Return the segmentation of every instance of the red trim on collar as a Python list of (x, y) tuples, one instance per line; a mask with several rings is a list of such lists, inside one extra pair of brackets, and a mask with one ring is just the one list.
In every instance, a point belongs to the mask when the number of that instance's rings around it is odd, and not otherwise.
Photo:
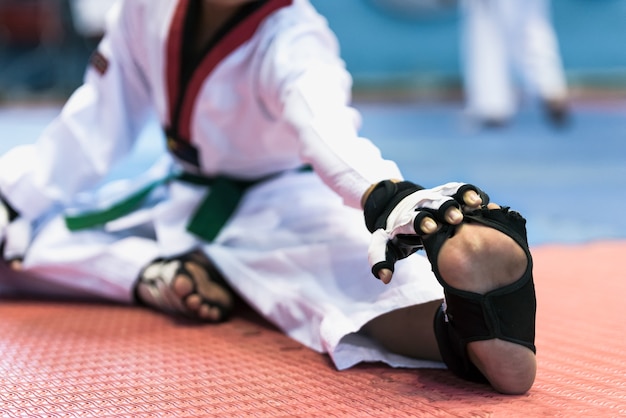
[[(191, 137), (191, 115), (199, 92), (204, 82), (217, 65), (227, 56), (252, 37), (263, 20), (269, 15), (278, 9), (292, 4), (292, 0), (270, 0), (265, 4), (241, 22), (221, 40), (215, 46), (204, 58), (197, 69), (194, 72), (187, 89), (184, 93), (185, 97), (182, 105), (178, 127), (178, 133), (181, 138), (189, 141)], [(175, 56), (180, 58), (180, 40), (178, 40), (178, 55)], [(177, 79), (172, 82), (168, 80), (168, 84), (176, 84)], [(178, 7), (176, 21), (178, 18), (178, 11), (182, 8)], [(178, 74), (180, 65), (176, 65)], [(170, 62), (178, 63), (178, 59)], [(170, 100), (173, 98), (178, 96), (170, 96)], [(186, 1), (180, 1), (184, 3), (186, 8)]]
[(177, 5), (169, 30), (166, 51), (166, 60), (165, 64), (166, 70), (167, 96), (169, 109), (167, 113), (170, 119), (169, 123), (172, 123), (173, 111), (179, 96), (179, 84), (181, 68), (180, 61), (185, 19), (188, 6), (190, 0), (180, 0)]

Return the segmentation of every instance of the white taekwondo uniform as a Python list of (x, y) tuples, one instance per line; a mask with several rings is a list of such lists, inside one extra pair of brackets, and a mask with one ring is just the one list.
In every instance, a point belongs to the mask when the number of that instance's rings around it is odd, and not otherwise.
[[(35, 221), (36, 235), (25, 256), (24, 267), (44, 286), (56, 286), (75, 294), (132, 302), (134, 283), (141, 270), (155, 258), (175, 255), (201, 246), (237, 292), (259, 312), (287, 334), (316, 351), (328, 352), (340, 370), (361, 361), (384, 361), (397, 366), (443, 367), (441, 363), (413, 360), (388, 353), (356, 333), (364, 323), (385, 312), (442, 298), (443, 293), (423, 255), (415, 255), (399, 262), (392, 283), (386, 286), (371, 275), (366, 253), (371, 234), (365, 228), (359, 199), (370, 184), (389, 178), (402, 178), (396, 164), (381, 157), (378, 147), (358, 135), (359, 115), (350, 105), (351, 79), (339, 57), (337, 39), (307, 0), (270, 0), (249, 5), (199, 60), (187, 59), (185, 46), (194, 11), (190, 0), (127, 0), (116, 5), (109, 17), (107, 32), (91, 62), (84, 81), (36, 143), (15, 148), (0, 159), (0, 190), (24, 218)], [(186, 230), (190, 217), (212, 188), (172, 179), (156, 187), (138, 210), (95, 228), (70, 232), (62, 215), (72, 206), (109, 204), (118, 191), (126, 193), (179, 170), (210, 177), (219, 175), (248, 180), (268, 178), (248, 189), (236, 210), (212, 242), (205, 242)], [(88, 195), (113, 165), (130, 151), (147, 121), (157, 119), (166, 133), (170, 152), (143, 176), (110, 185)], [(312, 165), (314, 172), (297, 170), (304, 164)]]

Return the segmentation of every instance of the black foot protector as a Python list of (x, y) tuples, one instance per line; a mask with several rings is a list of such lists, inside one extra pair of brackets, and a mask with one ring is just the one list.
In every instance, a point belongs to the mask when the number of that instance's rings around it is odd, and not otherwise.
[[(135, 288), (135, 296), (137, 301), (163, 312), (185, 316), (190, 318), (202, 320), (197, 313), (187, 307), (187, 299), (192, 295), (200, 296), (202, 304), (219, 309), (220, 314), (218, 320), (204, 320), (208, 322), (217, 322), (226, 320), (231, 313), (233, 306), (232, 295), (222, 275), (210, 261), (199, 250), (182, 256), (169, 259), (162, 259), (156, 260), (146, 268), (141, 274)], [(205, 281), (208, 285), (221, 288), (229, 295), (229, 302), (225, 304), (216, 300), (209, 300), (199, 291), (200, 281)], [(192, 289), (186, 296), (180, 297), (173, 289), (173, 281), (180, 275), (186, 276), (192, 284)], [(190, 269), (190, 265), (196, 265), (195, 269)]]
[(524, 218), (518, 213), (507, 208), (495, 209), (484, 208), (465, 215), (464, 223), (479, 223), (496, 229), (512, 238), (525, 252), (528, 260), (526, 270), (520, 279), (506, 286), (481, 294), (456, 289), (448, 285), (442, 278), (437, 263), (438, 254), (444, 242), (453, 235), (456, 227), (451, 225), (446, 225), (437, 233), (423, 240), (424, 246), (436, 277), (444, 288), (445, 302), (435, 317), (435, 332), (442, 357), (449, 369), (459, 376), (472, 381), (487, 382), (486, 377), (470, 362), (466, 349), (469, 342), (496, 338), (522, 345), (536, 352), (534, 343), (535, 331), (536, 300), (532, 272), (532, 259), (528, 245)]

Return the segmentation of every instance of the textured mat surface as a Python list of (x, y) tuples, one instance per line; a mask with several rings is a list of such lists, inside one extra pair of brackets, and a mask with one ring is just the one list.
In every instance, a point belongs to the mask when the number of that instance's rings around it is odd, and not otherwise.
[(487, 386), (463, 383), (444, 370), (417, 370), (393, 369), (380, 364), (363, 365), (340, 373), (334, 370), (327, 357), (311, 351), (290, 340), (244, 308), (231, 322), (215, 326), (199, 326), (176, 322), (141, 308), (85, 303), (5, 300), (0, 302), (0, 417), (182, 417), (215, 416), (392, 417), (425, 416), (448, 417), (513, 417), (562, 416), (607, 417), (626, 416), (626, 322), (622, 320), (626, 278), (620, 261), (626, 253), (625, 240), (572, 246), (544, 246), (534, 249), (536, 282), (539, 305), (537, 338), (539, 370), (536, 385), (524, 396), (502, 396), (490, 390)]

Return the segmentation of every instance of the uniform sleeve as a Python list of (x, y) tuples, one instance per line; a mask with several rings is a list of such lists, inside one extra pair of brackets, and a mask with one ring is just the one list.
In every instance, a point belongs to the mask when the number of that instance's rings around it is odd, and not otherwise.
[(278, 114), (296, 130), (300, 143), (300, 150), (303, 161), (311, 164), (325, 183), (341, 196), (347, 205), (360, 208), (361, 197), (370, 185), (379, 181), (392, 178), (403, 179), (400, 171), (394, 162), (383, 158), (379, 148), (369, 139), (359, 136), (360, 114), (350, 106), (352, 80), (338, 54), (337, 41), (332, 33), (301, 25), (275, 40), (268, 53), (268, 63), (263, 72), (275, 90), (273, 103), (277, 103), (272, 113)]
[(31, 219), (38, 217), (54, 204), (69, 202), (77, 193), (94, 185), (109, 172), (113, 164), (129, 153), (148, 117), (150, 108), (148, 84), (133, 59), (131, 48), (131, 14), (120, 8), (133, 2), (119, 2), (109, 15), (107, 33), (92, 56), (82, 85), (71, 96), (58, 115), (34, 143), (14, 148), (0, 158), (0, 189), (9, 202), (24, 216)]

